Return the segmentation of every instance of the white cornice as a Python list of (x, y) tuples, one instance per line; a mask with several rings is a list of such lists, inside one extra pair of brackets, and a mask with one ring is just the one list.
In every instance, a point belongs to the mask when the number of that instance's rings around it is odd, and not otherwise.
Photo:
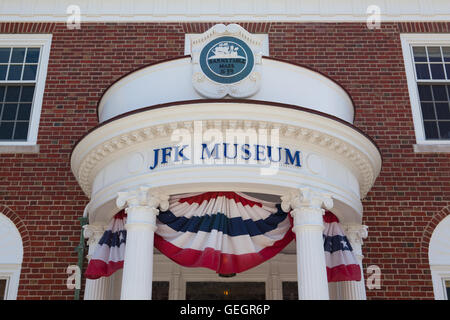
[(366, 22), (368, 16), (367, 11), (369, 6), (376, 5), (380, 8), (381, 18), (381, 23), (392, 21), (450, 21), (450, 1), (446, 0), (280, 0), (211, 0), (207, 1), (197, 0), (176, 1), (156, 0), (58, 0), (0, 0), (0, 22), (66, 22), (68, 17), (67, 8), (71, 5), (79, 5), (81, 12), (81, 22), (187, 22), (210, 21), (249, 22), (276, 22), (280, 21), (297, 22)]
[[(364, 136), (348, 126), (323, 117), (298, 110), (285, 110), (284, 115), (291, 120), (297, 112), (302, 121), (289, 124), (278, 117), (273, 116), (280, 110), (273, 110), (274, 107), (258, 105), (253, 106), (236, 104), (236, 108), (232, 114), (240, 110), (254, 116), (254, 111), (253, 107), (257, 106), (260, 111), (258, 116), (266, 119), (245, 120), (226, 119), (229, 111), (232, 106), (227, 104), (225, 109), (220, 103), (212, 103), (207, 106), (194, 104), (183, 109), (179, 106), (163, 110), (149, 110), (125, 117), (100, 127), (88, 134), (74, 149), (71, 160), (72, 171), (86, 195), (90, 196), (94, 179), (99, 165), (103, 166), (119, 156), (127, 153), (135, 147), (145, 142), (170, 137), (173, 130), (183, 128), (193, 132), (194, 123), (192, 117), (197, 115), (197, 120), (207, 121), (208, 125), (213, 127), (234, 128), (238, 121), (244, 128), (279, 128), (283, 137), (306, 143), (331, 154), (333, 159), (340, 159), (355, 170), (355, 175), (359, 178), (360, 194), (363, 199), (372, 186), (381, 169), (381, 157), (375, 146)], [(209, 108), (209, 114), (214, 115), (216, 119), (206, 119), (201, 117), (207, 112), (202, 108)], [(175, 111), (181, 118), (190, 120), (178, 121), (173, 117), (169, 115)], [(314, 124), (315, 129), (306, 125), (308, 117)], [(264, 109), (271, 111), (266, 118)], [(139, 121), (144, 121), (141, 127)], [(248, 115), (241, 118), (248, 119)], [(158, 114), (164, 117), (160, 119)], [(170, 122), (166, 119), (174, 119)]]

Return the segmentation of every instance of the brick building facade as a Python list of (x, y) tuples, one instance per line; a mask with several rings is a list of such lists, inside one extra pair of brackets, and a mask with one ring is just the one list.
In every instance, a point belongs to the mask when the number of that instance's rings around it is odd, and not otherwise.
[[(354, 125), (373, 139), (382, 154), (381, 171), (372, 188), (363, 200), (363, 224), (368, 226), (368, 235), (363, 244), (363, 268), (376, 264), (381, 269), (381, 289), (366, 290), (367, 299), (435, 299), (428, 252), (431, 237), (437, 225), (449, 215), (450, 185), (450, 158), (448, 152), (435, 152), (415, 150), (416, 138), (401, 39), (402, 34), (419, 33), (426, 37), (436, 34), (450, 34), (450, 21), (441, 22), (432, 21), (416, 22), (382, 22), (379, 29), (369, 30), (365, 22), (283, 22), (277, 21), (237, 22), (251, 34), (268, 34), (269, 56), (313, 69), (335, 81), (347, 91), (353, 101), (355, 109)], [(23, 257), (16, 299), (74, 299), (74, 290), (66, 289), (67, 267), (79, 263), (75, 248), (79, 245), (81, 230), (79, 219), (89, 201), (71, 171), (71, 153), (77, 141), (99, 124), (97, 109), (102, 95), (109, 86), (128, 73), (153, 63), (185, 55), (185, 35), (205, 32), (217, 23), (229, 24), (234, 19), (211, 22), (83, 22), (80, 29), (69, 30), (64, 22), (0, 22), (0, 34), (52, 34), (37, 140), (37, 150), (11, 151), (12, 147), (3, 147), (0, 157), (0, 212), (17, 227), (23, 242)]]

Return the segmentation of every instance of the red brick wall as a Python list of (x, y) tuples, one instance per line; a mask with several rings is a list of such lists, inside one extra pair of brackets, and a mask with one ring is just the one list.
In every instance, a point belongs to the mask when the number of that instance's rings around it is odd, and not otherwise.
[[(386, 298), (427, 299), (434, 298), (427, 256), (429, 238), (433, 228), (448, 212), (450, 185), (450, 158), (448, 154), (419, 154), (412, 152), (415, 138), (399, 34), (403, 32), (450, 32), (450, 23), (383, 23), (381, 30), (369, 31), (363, 23), (242, 23), (248, 31), (269, 34), (271, 56), (306, 65), (331, 77), (347, 89), (355, 102), (356, 111), (355, 124), (373, 138), (380, 148), (383, 156), (382, 172), (364, 202), (364, 223), (369, 226), (369, 236), (364, 243), (365, 267), (374, 264), (380, 266), (382, 273), (381, 289), (367, 291), (368, 298)], [(184, 34), (205, 31), (215, 23), (82, 24), (81, 30), (67, 30), (64, 24), (42, 23), (27, 24), (3, 23), (0, 27), (0, 33), (52, 33), (53, 37), (38, 138), (40, 154), (0, 154), (0, 204), (15, 214), (17, 223), (27, 230), (29, 243), (25, 252), (18, 299), (73, 299), (73, 291), (65, 289), (66, 266), (77, 263), (76, 247), (80, 236), (79, 218), (87, 201), (70, 170), (70, 152), (76, 141), (97, 123), (96, 106), (99, 98), (107, 86), (126, 73), (150, 63), (184, 54)]]

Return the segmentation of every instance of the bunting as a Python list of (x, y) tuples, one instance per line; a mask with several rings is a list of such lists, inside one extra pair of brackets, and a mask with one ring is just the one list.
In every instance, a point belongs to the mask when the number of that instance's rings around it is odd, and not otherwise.
[[(270, 259), (286, 247), (296, 237), (292, 231), (292, 219), (288, 213), (282, 211), (280, 204), (260, 200), (239, 192), (208, 192), (204, 193), (177, 195), (170, 198), (169, 210), (159, 213), (157, 220), (157, 229), (155, 233), (155, 247), (170, 259), (183, 266), (190, 267), (203, 267), (211, 269), (221, 274), (239, 273), (254, 267)], [(350, 244), (341, 227), (338, 219), (333, 213), (325, 211), (323, 238), (328, 281), (331, 282), (357, 280), (361, 280), (361, 271)], [(92, 279), (110, 275), (123, 266), (126, 237), (126, 215), (123, 211), (115, 215), (100, 241), (88, 266), (85, 277)]]

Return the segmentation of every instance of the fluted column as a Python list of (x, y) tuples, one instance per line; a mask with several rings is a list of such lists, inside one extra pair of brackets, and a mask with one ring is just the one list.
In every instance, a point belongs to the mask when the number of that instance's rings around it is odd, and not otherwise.
[[(109, 299), (109, 296), (111, 281), (110, 277), (102, 277), (96, 280), (86, 279), (85, 291), (84, 294), (84, 300), (105, 300)], [(105, 230), (105, 227), (97, 225), (84, 225), (84, 237), (88, 239), (87, 243), (89, 247), (87, 257), (89, 262), (95, 250), (95, 249)]]
[(361, 281), (345, 281), (339, 283), (340, 295), (341, 299), (346, 300), (366, 300), (366, 296), (364, 276), (363, 268), (362, 263), (363, 258), (362, 249), (363, 239), (367, 237), (367, 226), (358, 224), (348, 224), (343, 226), (344, 231), (353, 249), (356, 259), (357, 259), (361, 269)]
[(322, 205), (329, 209), (332, 207), (333, 203), (331, 196), (308, 188), (301, 188), (282, 198), (282, 207), (285, 212), (290, 210), (294, 220), (293, 230), (296, 235), (298, 286), (298, 295), (300, 300), (328, 300), (329, 296), (323, 239), (323, 216), (325, 212)]
[(153, 191), (147, 186), (143, 186), (126, 192), (119, 192), (116, 203), (119, 208), (126, 206), (127, 222), (125, 226), (127, 233), (125, 256), (123, 272), (121, 298), (123, 300), (150, 300), (152, 292), (153, 256), (154, 233), (156, 230), (156, 217), (159, 213), (158, 206), (163, 210), (167, 210), (169, 205), (168, 197)]

